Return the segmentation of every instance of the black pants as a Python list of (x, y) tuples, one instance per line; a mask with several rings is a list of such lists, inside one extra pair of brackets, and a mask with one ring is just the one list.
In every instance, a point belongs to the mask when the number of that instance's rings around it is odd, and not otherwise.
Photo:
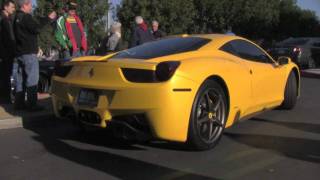
[(10, 102), (11, 84), (11, 78), (13, 66), (13, 58), (8, 58), (6, 59), (2, 59), (2, 62), (0, 62), (0, 100), (1, 102), (5, 102), (9, 103)]

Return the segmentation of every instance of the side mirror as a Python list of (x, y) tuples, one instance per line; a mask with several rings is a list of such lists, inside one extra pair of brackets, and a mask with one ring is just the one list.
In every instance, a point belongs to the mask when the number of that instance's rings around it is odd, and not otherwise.
[(278, 65), (282, 66), (283, 65), (289, 64), (291, 62), (291, 58), (283, 56), (279, 57), (277, 61)]

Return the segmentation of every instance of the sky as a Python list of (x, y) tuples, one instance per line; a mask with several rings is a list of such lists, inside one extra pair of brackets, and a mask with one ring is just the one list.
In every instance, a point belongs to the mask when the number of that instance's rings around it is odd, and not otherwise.
[(298, 4), (301, 8), (305, 9), (309, 9), (315, 11), (319, 19), (320, 19), (320, 0), (298, 0)]

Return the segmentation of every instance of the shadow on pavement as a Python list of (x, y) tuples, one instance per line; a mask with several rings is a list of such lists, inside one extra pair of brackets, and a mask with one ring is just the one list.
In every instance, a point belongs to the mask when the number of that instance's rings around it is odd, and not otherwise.
[(283, 126), (290, 128), (299, 130), (312, 133), (319, 133), (320, 135), (320, 124), (303, 123), (299, 122), (291, 122), (277, 121), (262, 119), (258, 118), (254, 118), (249, 120), (254, 121), (270, 123)]
[(297, 159), (316, 163), (320, 163), (320, 140), (313, 140), (300, 138), (286, 137), (275, 136), (265, 135), (252, 134), (232, 133), (225, 133), (226, 136), (236, 141), (256, 148), (263, 149), (271, 150), (284, 155), (288, 157)]
[(58, 139), (49, 139), (42, 136), (38, 136), (34, 138), (43, 144), (46, 149), (51, 153), (55, 155), (66, 159), (82, 165), (87, 166), (106, 173), (115, 177), (122, 179), (213, 179), (211, 178), (194, 174), (161, 166), (122, 156), (113, 154), (105, 151), (100, 151), (81, 149), (70, 145)]
[(149, 142), (145, 144), (144, 145), (155, 148), (162, 149), (178, 151), (182, 151), (187, 152), (185, 151), (190, 152), (188, 151), (192, 152), (193, 150), (189, 148), (187, 144), (175, 142), (161, 141), (153, 141)]
[(195, 174), (181, 170), (174, 169), (132, 158), (111, 153), (108, 149), (98, 150), (95, 148), (90, 149), (86, 148), (80, 148), (65, 140), (70, 140), (83, 143), (119, 150), (142, 151), (146, 150), (135, 145), (121, 141), (113, 137), (110, 131), (104, 130), (97, 130), (83, 134), (70, 122), (59, 120), (52, 115), (38, 116), (36, 121), (24, 121), (24, 127), (29, 130), (33, 131), (37, 135), (33, 137), (35, 141), (40, 142), (48, 152), (54, 155), (84, 166), (89, 167), (121, 179), (213, 179), (213, 178)]
[(47, 114), (53, 114), (52, 109), (51, 99), (48, 94), (44, 94), (46, 95), (42, 95), (42, 97), (39, 97), (38, 104), (40, 106), (44, 107), (44, 109), (43, 111), (35, 112), (30, 112), (26, 110), (16, 110), (12, 107), (15, 105), (11, 104), (1, 104), (1, 106), (5, 111), (8, 116), (13, 116), (11, 117), (18, 116), (22, 118), (22, 119), (29, 120), (33, 118), (31, 117), (34, 117)]
[(50, 140), (56, 139), (57, 140), (71, 140), (92, 145), (105, 147), (113, 149), (126, 150), (144, 150), (144, 149), (137, 147), (132, 144), (123, 142), (118, 140), (114, 138), (110, 131), (103, 129), (97, 130), (90, 132), (84, 132), (79, 128), (74, 125), (71, 121), (66, 121), (55, 118), (53, 115), (45, 115), (43, 116), (38, 116), (37, 119), (32, 121), (26, 120), (23, 125), (25, 128), (34, 132), (40, 136), (40, 137), (47, 138)]

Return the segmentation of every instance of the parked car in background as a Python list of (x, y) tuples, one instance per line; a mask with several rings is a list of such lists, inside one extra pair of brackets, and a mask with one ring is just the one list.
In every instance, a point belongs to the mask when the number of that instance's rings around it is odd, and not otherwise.
[(290, 38), (278, 43), (267, 51), (276, 59), (281, 56), (285, 56), (289, 57), (301, 68), (314, 68), (320, 65), (320, 38), (299, 37), (301, 38)]
[[(60, 65), (61, 62), (63, 62), (62, 60), (50, 61), (46, 60), (42, 60), (40, 61), (39, 62), (39, 73), (38, 92), (41, 93), (49, 93), (50, 88), (51, 84), (51, 78), (53, 74), (56, 67)], [(11, 77), (11, 95), (10, 95), (12, 103), (14, 102), (15, 92), (15, 79), (12, 75)], [(18, 70), (14, 67), (13, 71), (17, 71)]]
[(38, 92), (43, 93), (48, 93), (50, 88), (51, 82), (51, 77), (53, 74), (57, 61), (51, 61), (41, 60), (43, 61), (39, 61), (39, 79), (38, 88)]

